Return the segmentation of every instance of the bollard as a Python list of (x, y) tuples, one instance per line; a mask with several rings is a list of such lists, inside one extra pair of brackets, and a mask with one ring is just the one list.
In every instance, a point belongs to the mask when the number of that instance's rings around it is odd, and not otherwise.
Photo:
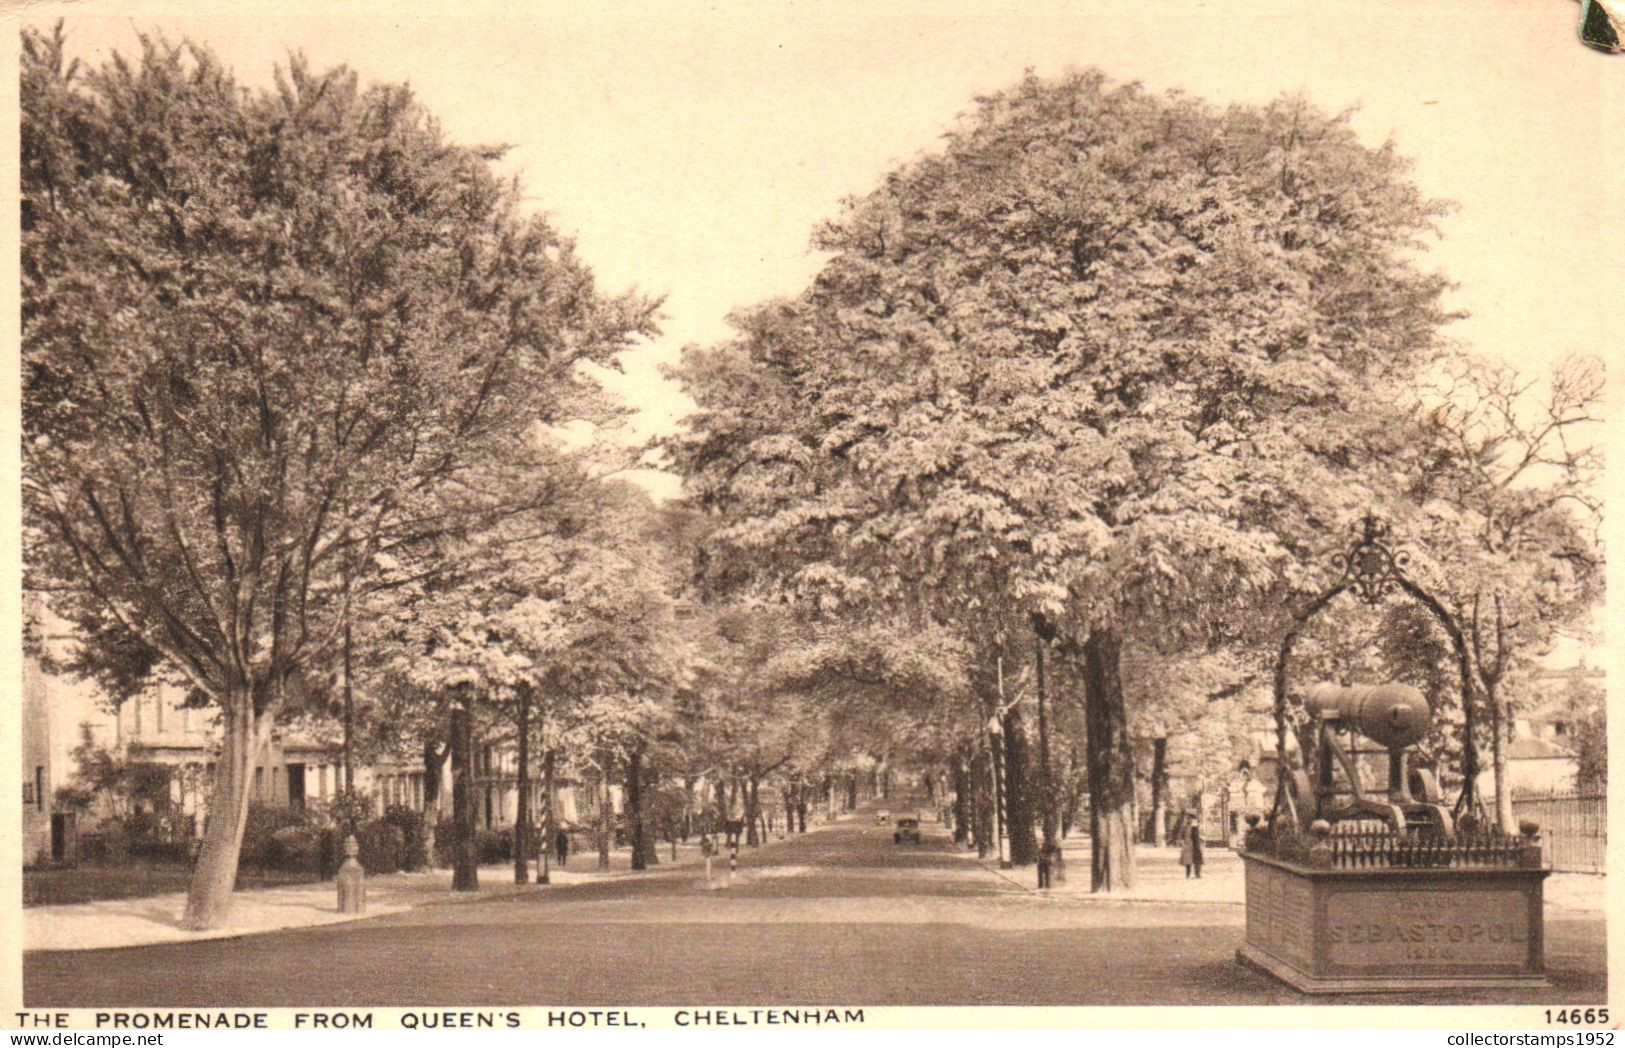
[(359, 846), (355, 835), (348, 835), (344, 843), (345, 858), (337, 874), (338, 909), (342, 913), (359, 914), (365, 912), (365, 895), (364, 870), (358, 860)]

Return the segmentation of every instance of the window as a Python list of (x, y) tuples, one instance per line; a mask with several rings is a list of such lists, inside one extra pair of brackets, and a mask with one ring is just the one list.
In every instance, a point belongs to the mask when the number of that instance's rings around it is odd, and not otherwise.
[(35, 771), (35, 780), (34, 787), (35, 801), (36, 805), (39, 810), (44, 810), (45, 806), (44, 766), (36, 766)]

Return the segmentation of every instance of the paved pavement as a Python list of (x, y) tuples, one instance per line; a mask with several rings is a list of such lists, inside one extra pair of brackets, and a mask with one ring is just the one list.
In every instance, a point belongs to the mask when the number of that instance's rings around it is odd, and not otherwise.
[[(1088, 899), (1104, 905), (1133, 901), (1152, 901), (1181, 904), (1206, 903), (1244, 907), (1244, 865), (1239, 855), (1222, 846), (1208, 846), (1200, 878), (1190, 877), (1177, 860), (1179, 848), (1137, 845), (1137, 881), (1133, 889), (1094, 896), (1090, 889), (1090, 844), (1088, 838), (1075, 835), (1062, 843), (1068, 879), (1049, 890), (1051, 896)], [(1544, 902), (1548, 919), (1600, 915), (1606, 910), (1605, 876), (1579, 873), (1552, 873), (1544, 882)], [(1030, 867), (1001, 871), (1014, 884), (1036, 892), (1036, 869)]]
[(1596, 916), (1549, 916), (1546, 929), (1552, 990), (1310, 999), (1234, 963), (1244, 913), (1232, 903), (1099, 902), (1070, 895), (1040, 895), (952, 846), (930, 821), (922, 846), (895, 846), (889, 828), (855, 817), (757, 852), (743, 851), (741, 872), (730, 885), (719, 867), (709, 884), (692, 866), (457, 905), (430, 906), (356, 923), (224, 940), (117, 950), (26, 954), (23, 990), (27, 1006), (319, 1006), (695, 1004), (1020, 1005), (1402, 1003), (1602, 1003), (1606, 994), (1603, 924)]
[[(240, 890), (235, 895), (230, 921), (226, 927), (201, 931), (186, 929), (182, 923), (186, 897), (184, 891), (23, 909), (24, 950), (83, 950), (197, 941), (348, 922), (362, 918), (337, 911), (336, 882), (327, 881)], [(452, 893), (450, 869), (372, 876), (366, 882), (368, 916), (398, 913), (418, 907), (552, 889), (535, 883), (523, 886), (514, 884), (511, 863), (480, 867), (478, 893)], [(564, 870), (553, 864), (550, 873), (551, 886), (641, 875), (629, 869), (629, 851), (622, 849), (612, 854), (609, 870), (598, 870), (596, 854), (576, 855)], [(692, 865), (700, 861), (698, 843), (679, 845), (675, 858), (664, 844), (660, 850), (660, 865)]]

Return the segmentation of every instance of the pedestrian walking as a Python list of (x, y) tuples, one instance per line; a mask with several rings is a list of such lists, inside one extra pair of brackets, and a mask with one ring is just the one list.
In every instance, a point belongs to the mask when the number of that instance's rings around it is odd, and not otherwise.
[(1060, 850), (1051, 844), (1045, 846), (1040, 852), (1037, 859), (1037, 870), (1038, 888), (1043, 889), (1048, 889), (1052, 886), (1054, 865)]
[(1187, 827), (1182, 837), (1179, 861), (1185, 868), (1187, 879), (1193, 876), (1200, 879), (1203, 854), (1199, 817), (1193, 812), (1187, 812)]
[(570, 847), (568, 834), (561, 829), (555, 837), (555, 852), (558, 865), (562, 870), (567, 864)]

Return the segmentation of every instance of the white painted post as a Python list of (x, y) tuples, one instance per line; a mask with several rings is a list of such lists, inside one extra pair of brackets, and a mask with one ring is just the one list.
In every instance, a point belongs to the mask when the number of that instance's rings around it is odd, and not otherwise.
[(358, 914), (365, 912), (365, 895), (364, 870), (358, 860), (359, 846), (355, 836), (349, 835), (343, 845), (346, 857), (337, 874), (338, 909), (341, 913)]

